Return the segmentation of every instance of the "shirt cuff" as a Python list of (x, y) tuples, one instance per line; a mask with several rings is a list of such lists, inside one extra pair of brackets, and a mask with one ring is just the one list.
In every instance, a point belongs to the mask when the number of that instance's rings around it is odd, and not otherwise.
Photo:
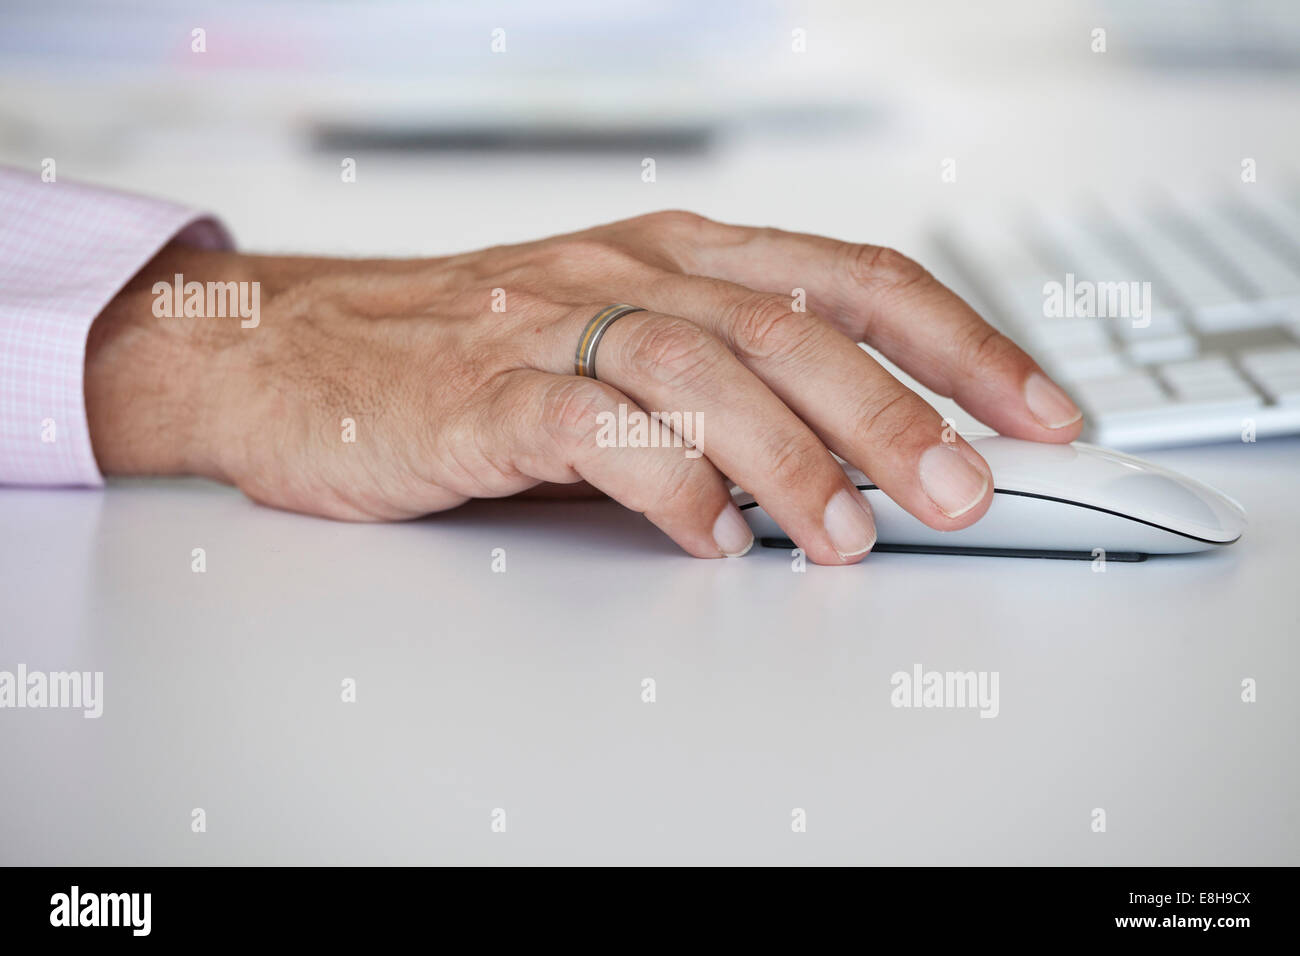
[(176, 204), (112, 190), (62, 182), (44, 182), (38, 177), (0, 166), (0, 484), (100, 486), (104, 483), (93, 454), (88, 428), (83, 383), (87, 334), (94, 320), (128, 281), (172, 239), (205, 248), (229, 248), (233, 245), (226, 229), (210, 216)]

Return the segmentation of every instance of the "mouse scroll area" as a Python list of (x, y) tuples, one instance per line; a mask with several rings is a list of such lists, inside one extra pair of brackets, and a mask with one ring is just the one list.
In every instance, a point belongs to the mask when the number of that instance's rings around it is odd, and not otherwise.
[[(1136, 556), (1193, 552), (1210, 549), (1226, 543), (1188, 535), (1100, 508), (1022, 492), (995, 491), (989, 511), (971, 527), (946, 533), (927, 527), (873, 485), (862, 490), (875, 515), (878, 537), (875, 550), (904, 549), (937, 553), (1015, 553), (1025, 556), (1055, 553), (1062, 557), (1129, 555), (1129, 560), (1141, 560)], [(736, 501), (758, 539), (789, 540), (787, 536), (751, 497)]]
[(1239, 504), (1217, 490), (1165, 467), (1122, 453), (1081, 443), (1053, 446), (996, 436), (973, 439), (971, 445), (989, 462), (998, 492), (1036, 495), (1112, 512), (1132, 519), (1215, 544), (1228, 544), (1241, 536), (1246, 526), (1246, 514)]

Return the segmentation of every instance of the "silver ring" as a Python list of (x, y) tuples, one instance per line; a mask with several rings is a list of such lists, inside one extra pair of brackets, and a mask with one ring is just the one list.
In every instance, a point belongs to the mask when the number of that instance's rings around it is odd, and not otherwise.
[(587, 323), (580, 338), (575, 357), (575, 373), (580, 376), (596, 378), (595, 360), (596, 350), (601, 339), (610, 325), (619, 318), (632, 313), (646, 311), (642, 308), (624, 304), (615, 304), (607, 307), (599, 312)]

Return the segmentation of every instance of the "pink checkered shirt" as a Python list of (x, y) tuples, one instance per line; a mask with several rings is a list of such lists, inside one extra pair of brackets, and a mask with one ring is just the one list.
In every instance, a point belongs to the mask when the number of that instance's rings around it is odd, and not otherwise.
[(0, 484), (77, 485), (98, 486), (104, 484), (91, 447), (84, 401), (83, 374), (87, 336), (91, 324), (113, 297), (163, 246), (173, 239), (209, 248), (230, 247), (230, 237), (217, 221), (179, 205), (115, 191), (63, 182), (44, 182), (37, 176), (0, 166)]

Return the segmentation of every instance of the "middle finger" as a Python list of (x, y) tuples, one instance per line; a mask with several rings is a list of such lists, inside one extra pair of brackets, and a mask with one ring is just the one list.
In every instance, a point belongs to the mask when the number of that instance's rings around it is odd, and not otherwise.
[(724, 280), (660, 272), (643, 280), (634, 291), (642, 305), (689, 318), (717, 336), (838, 454), (865, 472), (885, 493), (926, 524), (942, 531), (966, 527), (984, 514), (992, 500), (992, 476), (983, 458), (945, 422), (931, 405), (899, 381), (845, 335), (811, 312), (795, 311), (792, 298), (759, 292)]

